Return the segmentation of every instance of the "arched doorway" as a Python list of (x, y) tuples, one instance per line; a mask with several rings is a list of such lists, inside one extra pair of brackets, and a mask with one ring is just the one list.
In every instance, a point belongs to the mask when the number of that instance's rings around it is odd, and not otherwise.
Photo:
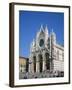
[(39, 56), (39, 68), (40, 72), (42, 72), (43, 66), (43, 59), (41, 53)]
[(45, 53), (46, 61), (46, 69), (49, 70), (50, 70), (50, 64), (49, 53)]
[(34, 56), (33, 59), (34, 71), (35, 73), (36, 71), (36, 56)]

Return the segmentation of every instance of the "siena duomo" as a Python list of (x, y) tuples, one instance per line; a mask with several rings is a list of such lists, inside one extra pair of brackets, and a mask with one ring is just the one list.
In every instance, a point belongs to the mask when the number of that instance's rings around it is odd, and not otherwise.
[(46, 26), (44, 27), (41, 25), (40, 29), (37, 33), (36, 38), (32, 40), (34, 41), (31, 42), (30, 49), (30, 53), (29, 58), (20, 57), (19, 60), (19, 78), (22, 79), (37, 78), (44, 78), (59, 77), (64, 77), (64, 46), (62, 45), (60, 45), (56, 42), (57, 38), (56, 40), (56, 35), (52, 29), (49, 35), (48, 31), (48, 27)]

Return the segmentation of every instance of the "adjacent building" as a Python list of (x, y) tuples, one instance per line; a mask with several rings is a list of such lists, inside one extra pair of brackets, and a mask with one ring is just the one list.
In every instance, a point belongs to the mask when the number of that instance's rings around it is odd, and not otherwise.
[(28, 71), (29, 63), (28, 65), (29, 59), (24, 57), (19, 57), (19, 78), (22, 79), (23, 79), (25, 75)]

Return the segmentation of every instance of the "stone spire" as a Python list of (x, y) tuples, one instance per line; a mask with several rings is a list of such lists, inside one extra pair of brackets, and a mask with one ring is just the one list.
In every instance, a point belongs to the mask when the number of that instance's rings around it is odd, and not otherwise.
[(55, 36), (55, 34), (53, 28), (52, 29), (51, 35), (54, 36)]
[(35, 43), (36, 45), (35, 40), (35, 39), (33, 39), (32, 46), (35, 47)]
[(43, 37), (44, 35), (44, 29), (42, 24), (41, 23), (40, 29), (37, 33), (36, 40), (36, 47), (38, 50), (39, 43), (38, 45), (40, 37)]
[(53, 43), (56, 44), (56, 35), (53, 30), (53, 29), (52, 27), (51, 38)]
[(45, 36), (47, 40), (48, 38), (48, 28), (46, 24), (45, 31)]
[(40, 32), (44, 30), (43, 27), (42, 23), (41, 25)]
[(48, 28), (46, 24), (45, 31), (45, 45), (47, 48), (48, 42), (48, 36), (49, 38), (48, 33)]
[(30, 52), (35, 51), (35, 49), (36, 43), (34, 38), (30, 46)]
[(38, 39), (39, 36), (41, 32), (45, 32), (44, 31), (42, 23), (40, 29), (37, 33), (36, 39)]

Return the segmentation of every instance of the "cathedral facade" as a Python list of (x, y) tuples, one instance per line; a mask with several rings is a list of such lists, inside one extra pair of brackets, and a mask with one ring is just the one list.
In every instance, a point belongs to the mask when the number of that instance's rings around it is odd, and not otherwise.
[(19, 59), (19, 78), (22, 79), (38, 78), (42, 78), (57, 77), (64, 77), (64, 48), (63, 46), (58, 44), (57, 42), (57, 38), (55, 33), (53, 31), (49, 34), (47, 25), (46, 27), (44, 27), (41, 25), (40, 29), (37, 33), (36, 38), (32, 40), (34, 41), (31, 42), (30, 49), (30, 53), (29, 58), (25, 58), (21, 57)]
[[(47, 73), (46, 72), (54, 74), (58, 74), (58, 72), (61, 72), (63, 77), (64, 73), (64, 47), (58, 44), (57, 43), (56, 35), (53, 31), (49, 34), (47, 25), (46, 27), (44, 27), (41, 25), (39, 32), (38, 31), (35, 39), (33, 39), (33, 40), (30, 47), (30, 51), (29, 62), (29, 70), (28, 72), (33, 75), (36, 75), (37, 72), (37, 74), (40, 73), (38, 74), (43, 73)], [(40, 75), (36, 76), (38, 77)]]

